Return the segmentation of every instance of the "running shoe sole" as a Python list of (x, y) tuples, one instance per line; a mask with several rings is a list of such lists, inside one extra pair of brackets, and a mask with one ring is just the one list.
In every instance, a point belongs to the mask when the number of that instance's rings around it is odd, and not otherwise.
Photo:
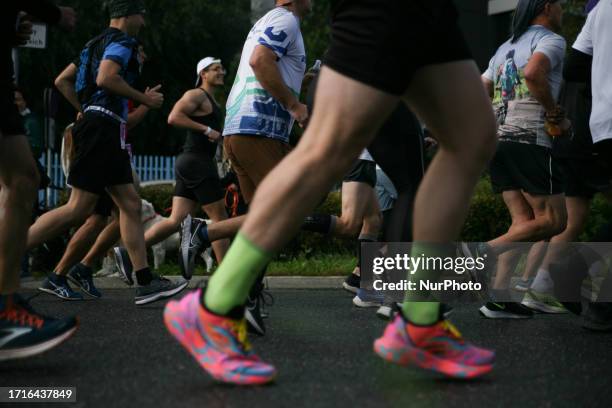
[(156, 293), (151, 295), (139, 297), (135, 297), (135, 305), (142, 305), (154, 302), (158, 300), (174, 296), (183, 290), (189, 285), (189, 281), (184, 281), (177, 287), (170, 290), (165, 291)]
[(63, 300), (72, 301), (80, 301), (84, 299), (82, 297), (78, 298), (72, 298), (63, 296), (50, 289), (39, 287), (38, 290), (55, 296)]
[(357, 294), (359, 288), (350, 285), (345, 282), (343, 282), (342, 286), (344, 287), (342, 288), (349, 292), (355, 294)]
[[(176, 310), (176, 303), (172, 302), (165, 306), (164, 315), (164, 322), (166, 327), (169, 332), (192, 356), (209, 375), (214, 379), (219, 382), (243, 385), (263, 385), (274, 381), (277, 376), (256, 378), (250, 377), (249, 382), (241, 382), (243, 376), (232, 376), (227, 378), (225, 372), (217, 373), (210, 368), (204, 366), (205, 361), (205, 357), (198, 351), (204, 349), (208, 346), (206, 341), (197, 331), (197, 329), (185, 325), (180, 310)], [(203, 345), (198, 348), (194, 346), (196, 344)]]
[(601, 332), (611, 332), (612, 330), (612, 321), (609, 321), (605, 323), (601, 323), (595, 322), (588, 320), (584, 320), (582, 326), (585, 329), (590, 331)]
[(125, 269), (125, 260), (123, 256), (122, 252), (119, 247), (113, 247), (113, 253), (115, 261), (120, 273), (122, 279), (127, 285), (131, 286), (135, 283), (132, 278), (132, 272), (128, 273)]
[(389, 362), (403, 366), (416, 366), (428, 370), (440, 373), (453, 378), (468, 379), (481, 376), (491, 371), (494, 364), (490, 364), (479, 366), (469, 366), (461, 364), (445, 359), (441, 359), (430, 353), (422, 349), (416, 347), (408, 346), (397, 349), (389, 348), (384, 345), (382, 339), (377, 339), (374, 343), (374, 349), (375, 353), (385, 360)]
[(67, 279), (76, 286), (83, 292), (89, 296), (97, 299), (101, 297), (102, 296), (97, 296), (91, 293), (85, 289), (81, 285), (78, 279), (76, 279), (73, 277), (69, 275), (67, 275)]
[(41, 343), (27, 347), (4, 350), (0, 350), (0, 361), (25, 358), (39, 354), (55, 347), (62, 343), (72, 336), (78, 327), (78, 322), (74, 327), (70, 329), (58, 336)]
[(541, 313), (550, 314), (567, 314), (568, 310), (562, 307), (548, 305), (546, 303), (533, 300), (523, 300), (521, 304), (531, 309)]
[(353, 303), (356, 307), (365, 308), (370, 308), (383, 306), (382, 305), (383, 302), (374, 302), (360, 300), (362, 299), (357, 296), (356, 295), (353, 299)]
[(522, 315), (511, 313), (499, 311), (494, 311), (489, 309), (485, 306), (482, 306), (479, 310), (480, 314), (487, 318), (494, 319), (527, 319), (532, 318), (532, 316)]

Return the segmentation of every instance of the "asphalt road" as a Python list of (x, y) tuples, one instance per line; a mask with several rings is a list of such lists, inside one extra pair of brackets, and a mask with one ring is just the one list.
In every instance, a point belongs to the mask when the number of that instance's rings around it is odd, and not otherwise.
[(485, 378), (475, 382), (453, 381), (426, 372), (389, 365), (372, 353), (372, 342), (382, 331), (385, 323), (375, 318), (373, 309), (360, 310), (352, 306), (350, 294), (340, 290), (274, 290), (275, 302), (268, 320), (268, 335), (251, 341), (262, 358), (275, 364), (280, 374), (275, 385), (253, 388), (242, 388), (214, 383), (167, 333), (162, 322), (163, 302), (137, 308), (132, 302), (132, 292), (127, 289), (107, 289), (102, 300), (67, 303), (44, 294), (30, 301), (39, 310), (52, 315), (78, 314), (82, 324), (74, 337), (56, 349), (30, 359), (0, 363), (0, 386), (77, 386), (77, 403), (68, 406), (107, 407), (313, 407), (325, 406), (386, 407), (405, 406), (444, 407), (466, 406), (473, 407), (612, 406), (612, 335), (592, 334), (581, 329), (579, 319), (568, 315), (539, 315), (529, 321), (492, 321), (479, 318), (476, 304), (457, 307), (452, 318), (465, 337), (480, 345), (496, 348), (498, 354), (495, 370)]

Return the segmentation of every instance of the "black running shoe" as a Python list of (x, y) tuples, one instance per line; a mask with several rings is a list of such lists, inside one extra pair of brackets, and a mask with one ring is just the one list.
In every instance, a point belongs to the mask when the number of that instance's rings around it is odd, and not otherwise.
[(273, 298), (266, 290), (263, 282), (258, 281), (254, 285), (249, 294), (245, 307), (245, 316), (247, 323), (247, 328), (250, 333), (262, 336), (265, 335), (266, 331), (265, 325), (263, 319), (268, 317), (269, 315), (266, 310), (266, 306), (273, 304)]
[(345, 280), (342, 285), (344, 289), (354, 294), (357, 294), (357, 292), (360, 288), (360, 276), (357, 275), (353, 273), (351, 273)]
[(608, 332), (612, 331), (612, 303), (604, 302), (590, 302), (586, 311), (585, 311), (583, 323), (583, 328), (593, 331)]
[(127, 285), (131, 286), (135, 283), (132, 276), (133, 274), (133, 267), (128, 253), (126, 249), (122, 247), (114, 247), (113, 250), (114, 258), (117, 266), (120, 272), (121, 277)]
[(34, 311), (18, 294), (6, 296), (0, 296), (0, 361), (29, 357), (41, 353), (58, 345), (70, 337), (77, 328), (77, 319), (74, 317), (59, 319), (43, 316)]
[(64, 300), (83, 300), (83, 296), (79, 293), (73, 290), (68, 283), (67, 278), (63, 276), (56, 275), (55, 273), (51, 272), (38, 289), (43, 292), (53, 295)]
[(532, 310), (518, 302), (488, 302), (479, 309), (480, 314), (487, 318), (496, 319), (521, 319), (532, 318), (534, 314)]
[(192, 277), (195, 266), (195, 259), (201, 252), (210, 246), (210, 242), (201, 239), (199, 232), (200, 228), (207, 228), (207, 224), (203, 219), (193, 218), (188, 214), (181, 224), (181, 243), (180, 248), (179, 263), (183, 277), (189, 281)]
[(93, 273), (92, 269), (80, 263), (78, 263), (70, 269), (66, 278), (74, 284), (78, 286), (83, 292), (90, 296), (95, 298), (99, 298), (102, 296), (99, 290), (95, 287), (93, 279)]
[(261, 314), (260, 301), (259, 297), (252, 299), (250, 296), (247, 300), (245, 312), (245, 319), (246, 317), (248, 331), (253, 334), (261, 335), (261, 336), (265, 335), (266, 331), (265, 325)]
[(142, 305), (173, 296), (180, 292), (188, 286), (189, 282), (190, 281), (184, 280), (178, 282), (174, 282), (166, 278), (154, 275), (152, 280), (148, 285), (140, 286), (136, 289), (135, 304)]

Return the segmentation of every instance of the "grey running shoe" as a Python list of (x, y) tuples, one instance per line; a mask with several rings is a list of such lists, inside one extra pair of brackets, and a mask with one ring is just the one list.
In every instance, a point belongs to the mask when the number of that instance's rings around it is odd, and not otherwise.
[(266, 307), (274, 304), (274, 298), (267, 290), (263, 282), (256, 282), (250, 292), (245, 305), (245, 318), (247, 322), (247, 328), (250, 333), (262, 336), (266, 334), (266, 329), (263, 318), (264, 319), (269, 317)]
[(173, 296), (180, 292), (188, 286), (189, 281), (185, 280), (174, 282), (166, 278), (157, 276), (154, 275), (152, 280), (148, 285), (140, 286), (136, 289), (135, 304), (142, 305)]
[(530, 289), (525, 295), (521, 303), (523, 305), (531, 309), (541, 313), (554, 314), (564, 314), (569, 312), (552, 294), (538, 292)]
[(456, 251), (458, 256), (472, 259), (481, 258), (485, 259), (484, 263), (485, 267), (482, 270), (475, 267), (467, 270), (470, 281), (481, 284), (481, 289), (475, 293), (483, 300), (487, 299), (488, 288), (490, 277), (495, 270), (497, 263), (497, 258), (493, 252), (491, 251), (486, 243), (468, 242), (460, 242)]
[(181, 239), (179, 263), (183, 277), (188, 280), (192, 277), (195, 266), (195, 259), (205, 249), (210, 246), (210, 242), (202, 240), (199, 233), (200, 228), (207, 228), (207, 224), (203, 219), (193, 218), (188, 214), (181, 224)]
[(127, 285), (131, 286), (135, 283), (132, 276), (133, 271), (133, 267), (127, 251), (124, 247), (114, 247), (113, 250), (114, 258), (117, 266), (120, 272), (121, 277)]
[(384, 301), (384, 295), (380, 292), (373, 290), (359, 289), (356, 296), (353, 299), (353, 303), (355, 306), (364, 308), (371, 307), (379, 307), (383, 305)]
[(533, 282), (534, 278), (529, 278), (526, 280), (520, 279), (516, 284), (513, 289), (520, 292), (527, 292)]
[(590, 302), (588, 307), (584, 315), (583, 328), (593, 331), (606, 332), (612, 332), (612, 303), (604, 302)]

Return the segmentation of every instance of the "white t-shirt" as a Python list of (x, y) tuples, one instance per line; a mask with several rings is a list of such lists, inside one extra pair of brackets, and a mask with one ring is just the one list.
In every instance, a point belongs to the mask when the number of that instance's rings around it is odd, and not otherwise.
[(284, 82), (295, 95), (299, 96), (300, 90), (306, 67), (306, 55), (299, 20), (293, 13), (282, 7), (277, 7), (266, 14), (253, 26), (248, 35), (244, 45), (237, 74), (226, 104), (226, 115), (223, 135), (241, 134), (258, 135), (280, 140), (288, 144), (290, 132), (294, 122), (288, 111), (265, 90), (257, 80), (249, 62), (252, 54), (256, 46), (262, 45), (271, 49), (277, 55), (277, 65)]
[(601, 0), (594, 9), (590, 12), (586, 22), (573, 45), (574, 49), (593, 56), (592, 69), (592, 110), (590, 120), (590, 127), (594, 143), (607, 139), (612, 139), (612, 77), (610, 71), (612, 67), (612, 0)]
[(364, 149), (359, 157), (359, 160), (371, 161), (373, 162), (374, 160), (367, 149)]
[(545, 117), (545, 111), (542, 105), (531, 95), (524, 78), (524, 70), (533, 54), (538, 52), (547, 56), (550, 62), (551, 69), (547, 76), (553, 98), (558, 98), (562, 80), (563, 62), (566, 44), (565, 40), (557, 34), (540, 25), (533, 25), (515, 42), (507, 41), (498, 48), (483, 76), (494, 83), (494, 95), (493, 100), (499, 124), (498, 133), (499, 140), (533, 144), (550, 148), (552, 144), (551, 138), (544, 129)]

